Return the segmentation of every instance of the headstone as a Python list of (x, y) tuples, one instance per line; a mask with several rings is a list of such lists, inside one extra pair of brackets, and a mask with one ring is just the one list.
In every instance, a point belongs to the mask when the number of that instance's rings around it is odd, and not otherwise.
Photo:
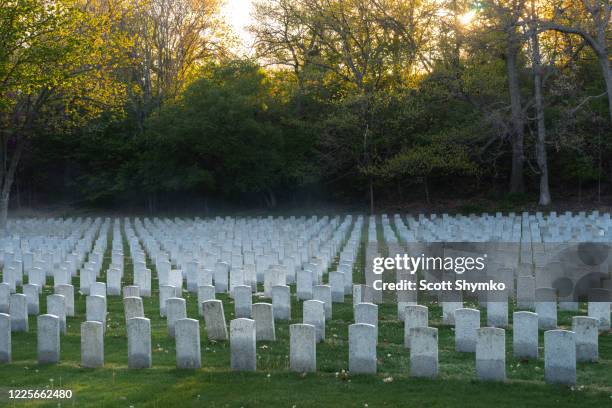
[(0, 313), (9, 313), (10, 295), (11, 295), (10, 286), (8, 283), (0, 283)]
[(595, 318), (582, 316), (574, 316), (572, 319), (572, 330), (575, 334), (576, 350), (576, 362), (598, 362), (598, 338), (599, 334), (598, 325), (599, 321)]
[(201, 364), (200, 335), (198, 320), (186, 318), (176, 320), (175, 327), (176, 349), (176, 362), (177, 368), (187, 369), (200, 368)]
[(610, 300), (610, 290), (598, 288), (596, 289), (590, 289), (588, 296), (588, 316), (595, 318), (599, 321), (599, 332), (605, 332), (610, 331), (611, 327), (610, 312), (611, 301)]
[(140, 297), (140, 290), (139, 286), (135, 286), (134, 285), (130, 286), (124, 286), (123, 289), (123, 296), (124, 298), (129, 297)]
[(272, 293), (271, 292), (273, 286), (282, 285), (286, 285), (286, 274), (285, 270), (276, 266), (265, 271), (264, 280), (264, 297), (271, 297)]
[(358, 303), (354, 308), (354, 315), (355, 323), (363, 323), (370, 324), (378, 328), (378, 305), (371, 303)]
[(224, 293), (228, 291), (229, 269), (229, 265), (225, 262), (218, 262), (215, 264), (214, 275), (214, 282), (216, 293)]
[(430, 327), (412, 327), (409, 334), (410, 340), (410, 375), (414, 377), (426, 377), (430, 378), (437, 377), (438, 373), (438, 329)]
[(237, 285), (233, 287), (235, 315), (236, 318), (252, 318), (252, 296), (251, 287), (246, 285)]
[(10, 294), (9, 313), (11, 317), (11, 330), (14, 332), (28, 332), (29, 329), (28, 322), (27, 297), (23, 294)]
[(203, 316), (203, 302), (210, 300), (215, 300), (216, 296), (215, 295), (215, 287), (211, 285), (204, 285), (198, 287), (198, 310), (199, 316)]
[(168, 285), (164, 285), (159, 287), (159, 295), (160, 315), (165, 318), (167, 310), (166, 307), (166, 302), (169, 298), (176, 297), (176, 287)]
[(353, 306), (354, 306), (359, 303), (363, 303), (364, 301), (363, 297), (364, 298), (363, 294), (364, 288), (365, 285), (358, 284), (354, 284), (353, 287)]
[(60, 318), (55, 315), (45, 314), (37, 316), (37, 334), (38, 340), (37, 344), (38, 356), (38, 364), (57, 363), (60, 359)]
[(39, 289), (38, 285), (32, 284), (24, 284), (23, 287), (23, 294), (26, 296), (28, 313), (30, 315), (38, 315), (40, 311), (39, 302)]
[(254, 303), (252, 312), (256, 327), (256, 341), (276, 341), (275, 332), (275, 328), (272, 304), (266, 303)]
[(274, 317), (277, 320), (287, 321), (291, 319), (291, 298), (290, 287), (285, 285), (276, 285), (272, 287), (272, 303), (273, 307)]
[(185, 299), (172, 297), (174, 298), (170, 298), (166, 301), (167, 323), (167, 327), (168, 335), (173, 338), (175, 337), (175, 325), (178, 320), (182, 319), (187, 318), (186, 307), (186, 303)]
[(134, 272), (134, 285), (139, 287), (139, 293), (141, 297), (151, 297), (151, 270), (146, 268), (142, 269), (136, 270)]
[(500, 328), (488, 327), (477, 329), (476, 360), (476, 371), (478, 379), (490, 381), (503, 381), (506, 379), (505, 364), (505, 330)]
[(129, 319), (136, 317), (145, 317), (144, 312), (144, 308), (142, 298), (129, 296), (123, 298), (124, 308), (124, 313), (126, 325)]
[(107, 271), (107, 296), (117, 296), (121, 295), (121, 283), (122, 271), (116, 268), (112, 268)]
[(74, 289), (73, 285), (67, 284), (65, 285), (59, 285), (54, 287), (55, 294), (62, 295), (64, 296), (65, 300), (66, 316), (72, 317), (75, 315), (74, 296)]
[(575, 333), (570, 331), (562, 330), (549, 330), (544, 333), (545, 371), (545, 381), (548, 383), (556, 383), (570, 385), (576, 384), (576, 350)]
[(519, 276), (517, 279), (517, 309), (523, 309), (534, 310), (535, 304), (535, 278), (532, 276)]
[(221, 300), (210, 300), (203, 302), (203, 311), (208, 340), (227, 340), (227, 329), (224, 314), (223, 304)]
[(96, 368), (104, 366), (104, 328), (102, 323), (95, 321), (86, 321), (81, 324), (81, 366), (88, 368)]
[(97, 321), (102, 323), (104, 330), (106, 327), (106, 316), (107, 312), (106, 305), (106, 298), (99, 296), (95, 295), (91, 295), (86, 297), (86, 321)]
[(553, 288), (538, 288), (536, 291), (535, 310), (538, 316), (539, 328), (541, 330), (551, 330), (557, 328), (557, 311), (556, 290)]
[(290, 327), (290, 367), (291, 371), (303, 373), (304, 372), (316, 372), (316, 329), (313, 325), (307, 324), (292, 324)]
[(323, 302), (316, 300), (308, 300), (303, 302), (303, 324), (309, 324), (315, 326), (317, 333), (317, 342), (321, 342), (325, 340), (325, 307)]
[(231, 368), (235, 371), (256, 371), (256, 325), (255, 320), (243, 318), (235, 319), (230, 322), (230, 338), (231, 360)]
[(328, 277), (329, 281), (329, 285), (331, 289), (332, 302), (340, 303), (344, 303), (344, 273), (340, 272), (329, 272)]
[(101, 296), (105, 298), (106, 298), (107, 295), (106, 290), (106, 284), (102, 282), (93, 282), (90, 286), (90, 296)]
[(377, 333), (376, 327), (372, 325), (363, 323), (349, 324), (349, 372), (352, 374), (375, 374), (377, 370), (376, 364), (377, 362), (376, 355)]
[[(404, 346), (407, 348), (411, 348), (411, 335), (412, 337), (411, 329), (418, 327), (428, 327), (428, 309), (426, 306), (416, 305), (410, 305), (405, 307), (404, 318)], [(436, 362), (437, 360), (437, 352), (436, 354)], [(437, 337), (437, 331), (436, 334)]]
[(455, 322), (455, 350), (458, 352), (476, 352), (477, 335), (477, 331), (480, 327), (480, 311), (475, 309), (466, 308), (456, 309), (454, 314)]
[(149, 368), (152, 366), (151, 350), (151, 325), (149, 319), (137, 317), (130, 319), (127, 323), (128, 351), (128, 368), (132, 369)]
[(505, 328), (508, 326), (508, 303), (506, 300), (505, 302), (496, 300), (487, 302), (487, 324), (492, 327), (496, 327)]
[(309, 270), (303, 270), (297, 272), (296, 288), (297, 294), (297, 298), (300, 300), (309, 300), (313, 298), (313, 284), (314, 280), (313, 276), (313, 272)]
[(11, 320), (10, 315), (4, 313), (0, 313), (0, 363), (10, 363), (12, 359), (11, 331)]
[(66, 334), (66, 316), (65, 297), (62, 295), (53, 294), (46, 297), (47, 303), (47, 314), (54, 315), (59, 318), (60, 325), (60, 329), (61, 333)]
[(442, 323), (445, 325), (456, 325), (455, 312), (459, 309), (463, 308), (463, 301), (444, 301), (442, 303), (443, 315), (443, 319)]
[(182, 296), (183, 286), (183, 281), (182, 270), (180, 270), (172, 269), (169, 274), (168, 282), (168, 286), (173, 286), (175, 289), (175, 293), (173, 297), (180, 297)]
[(538, 317), (536, 313), (525, 311), (513, 312), (513, 357), (521, 359), (538, 359)]
[(330, 320), (332, 317), (332, 302), (331, 289), (329, 285), (314, 285), (313, 298), (314, 300), (318, 300), (324, 302), (325, 308), (325, 316), (326, 320)]

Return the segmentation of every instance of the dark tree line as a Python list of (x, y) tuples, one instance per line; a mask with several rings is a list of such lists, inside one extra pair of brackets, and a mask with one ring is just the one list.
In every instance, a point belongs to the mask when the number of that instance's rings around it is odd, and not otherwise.
[(0, 82), (0, 127), (3, 137), (2, 203), (6, 211), (11, 191), (14, 205), (67, 200), (72, 204), (159, 209), (224, 203), (271, 208), (286, 203), (299, 206), (311, 200), (327, 200), (377, 208), (377, 202), (433, 201), (441, 197), (501, 197), (507, 194), (538, 193), (539, 205), (547, 206), (559, 195), (595, 187), (601, 195), (609, 191), (612, 178), (612, 107), (610, 61), (610, 2), (605, 0), (515, 0), (470, 2), (451, 0), (445, 3), (415, 0), (258, 0), (251, 29), (256, 41), (256, 58), (244, 60), (231, 51), (232, 40), (219, 16), (217, 0), (93, 1), (57, 1), (57, 9), (42, 7), (34, 0), (0, 0)]

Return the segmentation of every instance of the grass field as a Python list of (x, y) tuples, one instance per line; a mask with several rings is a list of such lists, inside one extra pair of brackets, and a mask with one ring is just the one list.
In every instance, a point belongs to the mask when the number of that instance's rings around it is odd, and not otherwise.
[[(436, 303), (429, 303), (430, 326), (439, 327), (439, 347), (440, 377), (432, 380), (409, 378), (409, 352), (403, 348), (403, 326), (397, 319), (396, 305), (389, 302), (379, 306), (378, 374), (374, 376), (354, 376), (348, 374), (348, 325), (353, 322), (352, 299), (347, 295), (344, 304), (333, 304), (333, 319), (327, 325), (327, 340), (317, 345), (318, 373), (303, 375), (289, 372), (289, 323), (301, 322), (302, 311), (300, 303), (293, 299), (292, 308), (293, 322), (276, 322), (277, 342), (257, 342), (257, 373), (234, 373), (230, 371), (229, 343), (207, 341), (204, 325), (201, 321), (202, 370), (176, 370), (174, 340), (167, 336), (165, 319), (159, 316), (157, 283), (154, 279), (152, 298), (144, 298), (145, 314), (152, 321), (153, 369), (127, 370), (127, 342), (122, 303), (119, 297), (108, 297), (108, 327), (105, 338), (105, 367), (101, 369), (80, 369), (80, 324), (85, 318), (85, 296), (75, 295), (76, 316), (68, 318), (68, 331), (61, 339), (61, 364), (41, 366), (36, 363), (36, 318), (30, 317), (30, 333), (13, 333), (13, 363), (0, 366), (0, 406), (30, 406), (161, 407), (400, 407), (560, 407), (569, 406), (592, 407), (612, 407), (612, 336), (609, 332), (599, 337), (600, 363), (578, 365), (578, 387), (551, 386), (544, 383), (543, 348), (538, 361), (519, 361), (512, 358), (512, 329), (506, 331), (507, 353), (507, 383), (486, 383), (475, 380), (475, 359), (473, 354), (455, 352), (453, 330), (441, 325), (441, 309)], [(58, 388), (73, 390), (73, 398), (69, 400), (29, 401), (8, 400), (7, 389), (39, 389)], [(586, 315), (586, 305), (582, 304), (579, 313), (559, 312), (559, 326), (570, 328), (572, 315)], [(197, 296), (185, 292), (189, 317), (197, 318)], [(126, 282), (131, 283), (132, 270), (128, 246), (124, 245)], [(226, 296), (217, 296), (224, 301), (226, 318), (233, 319), (233, 303)], [(362, 281), (362, 255), (355, 269), (355, 281)], [(46, 296), (53, 291), (47, 286), (41, 298), (41, 313), (46, 311)], [(110, 262), (110, 244), (103, 268)], [(481, 316), (485, 326), (486, 313), (482, 311)]]

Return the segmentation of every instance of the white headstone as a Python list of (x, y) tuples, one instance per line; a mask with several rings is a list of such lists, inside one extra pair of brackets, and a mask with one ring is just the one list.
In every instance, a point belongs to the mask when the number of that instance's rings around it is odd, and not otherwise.
[(349, 372), (353, 374), (375, 374), (377, 370), (376, 366), (377, 362), (376, 357), (377, 331), (373, 325), (361, 323), (349, 325)]
[(326, 320), (331, 320), (332, 316), (332, 300), (331, 289), (329, 285), (315, 285), (313, 291), (313, 299), (318, 300), (324, 302), (325, 308), (325, 316)]
[(134, 369), (145, 368), (150, 368), (152, 365), (151, 350), (151, 325), (149, 319), (137, 317), (130, 319), (127, 323), (128, 351), (128, 368)]
[(227, 340), (228, 337), (226, 324), (224, 314), (223, 304), (221, 300), (210, 300), (203, 302), (203, 311), (208, 340)]
[(94, 321), (86, 321), (81, 324), (81, 366), (88, 368), (96, 368), (104, 366), (104, 328), (101, 322)]
[(438, 329), (429, 327), (412, 327), (410, 331), (410, 375), (414, 377), (436, 377), (438, 374)]
[(74, 296), (74, 287), (69, 284), (65, 285), (61, 285), (55, 286), (54, 290), (56, 294), (63, 295), (65, 299), (66, 312), (66, 316), (72, 317), (75, 315)]
[(256, 341), (276, 341), (275, 328), (272, 304), (266, 303), (253, 303), (252, 313), (256, 326)]
[(56, 363), (60, 361), (60, 318), (55, 315), (45, 314), (37, 316), (37, 334), (38, 340), (37, 344), (38, 356), (38, 360), (39, 364)]
[(234, 304), (235, 314), (235, 318), (252, 318), (252, 296), (251, 287), (246, 285), (237, 285), (233, 287)]
[(325, 307), (323, 302), (316, 300), (308, 300), (303, 302), (303, 324), (309, 324), (315, 326), (317, 333), (317, 342), (321, 342), (325, 340)]
[(528, 359), (538, 359), (538, 317), (536, 313), (525, 311), (513, 312), (513, 355), (515, 358)]
[(556, 290), (553, 288), (538, 288), (536, 291), (535, 310), (538, 316), (539, 328), (541, 330), (549, 330), (557, 328), (557, 311)]
[(47, 303), (47, 314), (54, 315), (58, 317), (60, 322), (60, 329), (61, 333), (66, 333), (66, 314), (65, 297), (62, 295), (53, 294), (46, 297)]
[(38, 315), (40, 311), (39, 302), (39, 289), (38, 285), (32, 284), (24, 284), (23, 287), (23, 293), (27, 299), (27, 307), (29, 315)]
[(490, 327), (479, 328), (477, 332), (476, 357), (476, 369), (477, 377), (482, 380), (495, 381), (503, 381), (506, 379), (505, 364), (505, 329)]
[(410, 305), (405, 307), (404, 318), (404, 346), (407, 348), (411, 348), (411, 338), (412, 334), (411, 329), (418, 327), (428, 327), (428, 309), (426, 306), (416, 305)]
[(178, 320), (187, 318), (186, 307), (186, 303), (185, 299), (172, 297), (174, 298), (170, 298), (166, 301), (167, 323), (167, 331), (169, 336), (173, 338), (175, 337), (175, 325)]
[(378, 305), (371, 303), (360, 303), (354, 306), (354, 315), (355, 323), (363, 323), (370, 324), (378, 328)]
[(274, 317), (277, 320), (287, 321), (291, 319), (291, 298), (290, 287), (285, 285), (277, 285), (272, 287), (272, 303), (273, 307)]
[(316, 329), (313, 325), (307, 324), (292, 324), (290, 327), (290, 370), (297, 372), (316, 372)]
[(176, 362), (177, 368), (190, 369), (202, 367), (201, 366), (200, 333), (198, 320), (187, 318), (176, 320), (175, 327), (176, 349)]
[(203, 302), (210, 300), (215, 300), (216, 296), (215, 295), (215, 287), (211, 285), (204, 285), (198, 287), (198, 312), (200, 316), (203, 316)]
[(11, 294), (10, 297), (9, 310), (9, 314), (11, 317), (11, 330), (14, 332), (28, 332), (29, 328), (28, 321), (27, 298), (24, 294)]
[(466, 308), (456, 309), (454, 314), (455, 322), (455, 350), (459, 352), (476, 352), (477, 335), (477, 331), (480, 327), (480, 311), (475, 309)]
[(10, 315), (4, 313), (0, 313), (0, 363), (10, 363), (12, 359), (11, 332), (11, 320)]
[(235, 371), (256, 371), (256, 325), (255, 320), (243, 318), (235, 319), (230, 322), (230, 338), (231, 360), (231, 369)]
[(599, 332), (598, 330), (599, 320), (593, 317), (577, 316), (572, 317), (572, 330), (575, 334), (576, 348), (576, 358), (577, 362), (597, 362), (599, 357), (598, 348), (598, 340)]
[(144, 312), (144, 308), (142, 298), (138, 297), (134, 297), (130, 296), (131, 297), (124, 297), (123, 301), (124, 307), (124, 313), (126, 324), (129, 319), (136, 317), (145, 317)]
[(544, 333), (545, 371), (545, 381), (548, 383), (557, 383), (561, 384), (572, 385), (576, 383), (576, 349), (575, 336), (574, 332), (563, 330), (549, 330)]

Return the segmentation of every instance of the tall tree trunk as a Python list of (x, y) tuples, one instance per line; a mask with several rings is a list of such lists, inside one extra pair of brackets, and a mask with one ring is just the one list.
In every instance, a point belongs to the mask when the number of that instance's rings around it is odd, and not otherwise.
[(17, 168), (24, 148), (25, 142), (24, 136), (22, 136), (17, 138), (15, 150), (10, 159), (9, 167), (2, 180), (2, 189), (0, 193), (0, 230), (4, 231), (6, 228), (8, 216), (8, 211), (10, 199), (10, 194), (14, 181)]
[(598, 60), (601, 68), (605, 83), (606, 87), (608, 100), (609, 108), (610, 121), (612, 122), (612, 69), (609, 58), (606, 51), (605, 53), (598, 52)]
[(522, 110), (522, 106), (517, 66), (518, 47), (513, 42), (509, 45), (506, 60), (508, 80), (508, 84), (511, 102), (511, 115), (512, 133), (511, 137), (512, 151), (512, 165), (510, 187), (510, 192), (524, 192), (524, 178), (523, 174), (524, 162), (524, 124)]
[[(537, 127), (536, 156), (540, 174), (539, 205), (546, 206), (551, 205), (551, 199), (549, 185), (546, 145), (546, 131), (543, 92), (541, 59), (537, 23), (534, 22), (531, 32), (533, 59), (534, 89)], [(535, 19), (535, 8), (532, 1), (532, 7), (533, 19)]]

